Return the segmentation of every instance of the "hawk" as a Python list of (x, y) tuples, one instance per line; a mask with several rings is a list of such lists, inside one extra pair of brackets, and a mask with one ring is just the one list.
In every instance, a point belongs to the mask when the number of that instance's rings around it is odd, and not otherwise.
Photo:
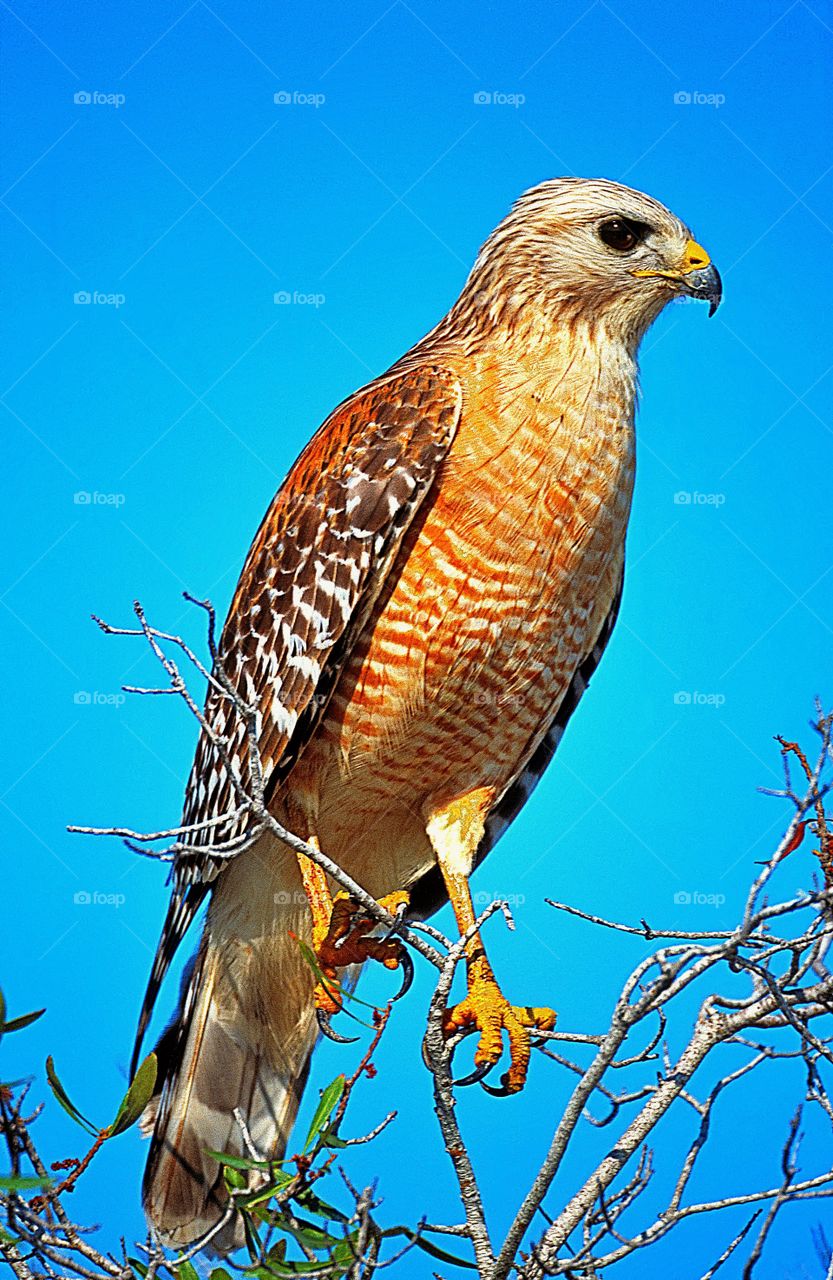
[[(248, 704), (256, 707), (265, 800), (280, 824), (325, 852), (378, 900), (423, 916), (450, 900), (461, 934), (476, 922), (468, 878), (520, 810), (548, 763), (612, 633), (622, 591), (625, 541), (634, 477), (634, 412), (639, 341), (670, 299), (683, 295), (720, 303), (721, 277), (683, 222), (649, 196), (610, 181), (560, 177), (528, 190), (485, 242), (459, 298), (436, 327), (390, 368), (337, 406), (306, 446), (270, 505), (247, 557), (219, 643), (221, 667)], [(332, 977), (339, 959), (333, 941), (354, 929), (354, 910), (316, 865), (267, 833), (246, 845), (246, 815), (237, 813), (233, 780), (248, 777), (246, 727), (219, 685), (210, 689), (186, 798), (169, 908), (140, 1021), (136, 1055), (169, 960), (205, 898), (209, 900), (198, 954), (185, 976), (179, 1013), (159, 1042), (160, 1088), (144, 1118), (153, 1135), (144, 1184), (145, 1212), (163, 1240), (175, 1247), (195, 1241), (220, 1220), (226, 1192), (212, 1150), (244, 1155), (236, 1107), (258, 1149), (280, 1159), (295, 1117), (318, 1032), (316, 1011), (326, 1019), (338, 1005), (328, 984), (317, 986), (296, 940), (307, 939)], [(466, 948), (468, 996), (448, 1014), (448, 1028), (470, 1026), (480, 1034), (474, 1061), (482, 1071), (499, 1060), (505, 1031), (512, 1061), (503, 1083), (509, 1093), (523, 1087), (533, 1029), (553, 1027), (554, 1012), (508, 1002), (475, 932)], [(367, 920), (350, 957), (397, 965), (398, 944), (372, 937)]]

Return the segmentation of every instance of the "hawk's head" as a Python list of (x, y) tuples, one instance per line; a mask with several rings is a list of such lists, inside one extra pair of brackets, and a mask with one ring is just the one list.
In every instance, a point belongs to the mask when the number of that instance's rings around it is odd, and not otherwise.
[(683, 295), (707, 300), (712, 315), (721, 300), (721, 280), (706, 251), (694, 240), (688, 227), (664, 206), (643, 193), (605, 179), (558, 178), (533, 188), (523, 194), (483, 247), (469, 285), (508, 319), (514, 311), (517, 315), (529, 304), (555, 310), (559, 317), (597, 320), (629, 339), (638, 340), (669, 299)]

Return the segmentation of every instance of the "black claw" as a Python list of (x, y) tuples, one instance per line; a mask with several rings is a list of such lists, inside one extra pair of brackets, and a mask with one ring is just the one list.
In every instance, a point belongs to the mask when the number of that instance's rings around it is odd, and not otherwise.
[(397, 909), (394, 916), (394, 923), (382, 936), (381, 940), (386, 941), (394, 937), (398, 932), (408, 910), (407, 904), (403, 903)]
[(506, 1074), (501, 1077), (501, 1086), (498, 1088), (482, 1082), (482, 1088), (493, 1097), (504, 1097), (513, 1096), (518, 1090), (512, 1090), (508, 1088), (508, 1075)]
[(358, 1042), (358, 1037), (346, 1037), (333, 1030), (331, 1023), (331, 1019), (332, 1015), (328, 1012), (319, 1008), (316, 1012), (317, 1023), (322, 1034), (329, 1039), (334, 1042), (342, 1044), (349, 1044)]
[(395, 1001), (401, 999), (409, 990), (413, 982), (415, 970), (413, 961), (407, 949), (403, 946), (401, 950), (399, 962), (403, 972), (402, 982), (399, 990), (396, 995), (391, 998)]
[(472, 1085), (483, 1082), (485, 1078), (491, 1071), (495, 1064), (493, 1063), (485, 1063), (477, 1065), (474, 1071), (465, 1077), (452, 1081), (452, 1083), (455, 1087)]

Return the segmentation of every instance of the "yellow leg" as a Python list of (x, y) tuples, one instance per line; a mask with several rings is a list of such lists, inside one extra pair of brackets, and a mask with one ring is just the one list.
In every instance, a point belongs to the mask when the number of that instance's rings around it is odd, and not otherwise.
[[(468, 994), (462, 1002), (447, 1011), (445, 1023), (446, 1035), (471, 1025), (481, 1033), (474, 1060), (478, 1066), (495, 1064), (503, 1050), (503, 1031), (507, 1033), (510, 1052), (510, 1067), (504, 1079), (506, 1092), (519, 1092), (525, 1083), (530, 1058), (532, 1029), (552, 1030), (557, 1019), (553, 1010), (542, 1007), (524, 1007), (511, 1005), (501, 991), (487, 958), (479, 932), (475, 932), (466, 946)], [(486, 819), (494, 801), (494, 791), (489, 788), (481, 788), (464, 796), (432, 814), (425, 827), (438, 861), (461, 934), (465, 934), (474, 926), (476, 918), (468, 882), (477, 848), (483, 836)]]
[[(321, 962), (321, 948), (328, 936), (334, 905), (326, 875), (321, 867), (303, 854), (297, 854), (304, 889), (312, 917), (312, 946), (326, 980), (316, 984), (314, 996), (316, 1008), (331, 1014), (337, 1012), (341, 1006), (336, 997), (338, 983), (335, 972), (328, 972)], [(320, 847), (316, 837), (310, 836), (307, 842), (316, 848)]]

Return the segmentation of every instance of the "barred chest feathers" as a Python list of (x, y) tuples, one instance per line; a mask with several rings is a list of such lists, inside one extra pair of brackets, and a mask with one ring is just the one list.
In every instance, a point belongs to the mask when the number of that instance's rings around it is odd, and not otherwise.
[(342, 767), (351, 775), (367, 766), (406, 773), (428, 760), (454, 759), (476, 750), (477, 739), (490, 740), (498, 790), (513, 776), (530, 739), (550, 719), (581, 658), (591, 648), (617, 589), (633, 484), (635, 364), (624, 346), (573, 332), (568, 346), (561, 342), (537, 355), (533, 350), (497, 374), (487, 352), (479, 361), (466, 360), (467, 400), (434, 504), (402, 548), (392, 589), (368, 625), (363, 643), (356, 648), (328, 713), (328, 738), (337, 737)]

